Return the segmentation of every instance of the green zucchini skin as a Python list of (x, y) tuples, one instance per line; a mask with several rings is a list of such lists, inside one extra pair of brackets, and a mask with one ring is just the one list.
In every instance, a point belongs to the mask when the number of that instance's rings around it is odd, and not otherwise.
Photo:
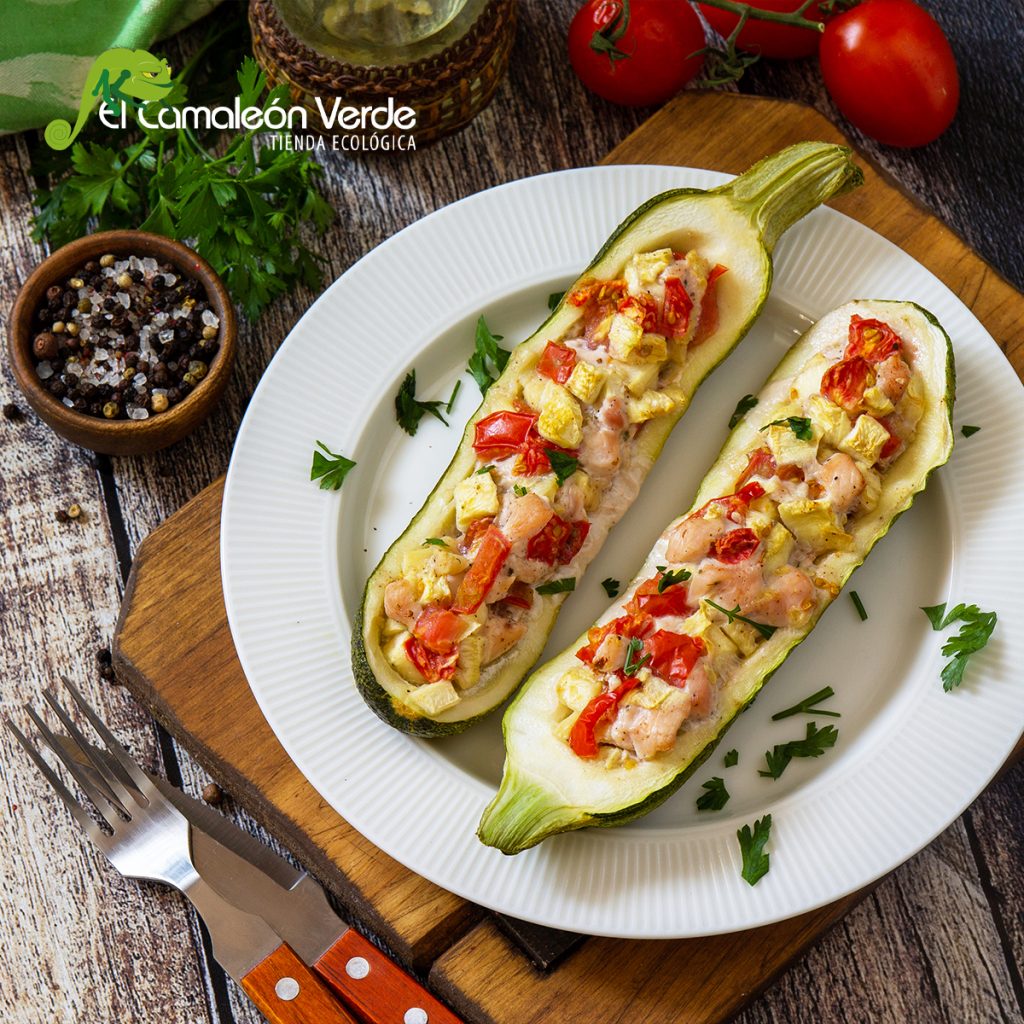
[[(560, 757), (558, 765), (537, 764), (543, 757), (542, 741), (527, 743), (531, 730), (539, 737), (554, 724), (543, 719), (550, 706), (550, 691), (587, 639), (585, 634), (531, 676), (505, 714), (503, 725), (507, 759), (499, 792), (483, 814), (477, 834), (482, 842), (507, 854), (516, 854), (558, 833), (586, 827), (615, 827), (637, 819), (665, 801), (707, 760), (739, 714), (745, 710), (794, 649), (805, 640), (833, 598), (822, 603), (813, 617), (801, 630), (781, 630), (756, 653), (767, 652), (761, 671), (746, 683), (726, 679), (722, 688), (738, 691), (733, 705), (711, 725), (713, 733), (699, 749), (670, 765), (647, 785), (638, 780), (640, 768), (615, 776), (615, 798), (579, 806), (565, 797), (574, 784), (566, 773), (578, 772), (581, 779), (594, 772), (614, 772), (585, 762), (571, 754)], [(955, 367), (951, 341), (935, 317), (916, 303), (869, 300), (863, 304), (882, 317), (889, 311), (916, 318), (929, 351), (919, 361), (925, 387), (925, 412), (909, 447), (895, 462), (886, 476), (879, 505), (888, 513), (843, 564), (837, 583), (840, 588), (926, 485), (932, 473), (948, 460), (953, 445), (952, 418), (955, 389)], [(754, 445), (755, 429), (743, 420), (733, 429), (685, 516), (722, 492), (723, 481), (736, 478), (736, 465)], [(793, 346), (765, 384), (788, 377), (815, 353), (816, 324)], [(656, 558), (653, 551), (638, 574), (612, 607), (616, 610), (638, 584), (651, 576)], [(865, 312), (859, 303), (850, 303), (831, 314)], [(763, 409), (758, 421), (771, 419), (771, 413)], [(877, 517), (874, 511), (867, 518), (868, 524)]]
[[(668, 244), (684, 249), (688, 239), (700, 238), (702, 251), (731, 268), (720, 284), (720, 325), (688, 362), (682, 384), (688, 398), (675, 413), (647, 423), (638, 452), (652, 464), (700, 383), (743, 338), (761, 310), (772, 281), (771, 252), (778, 237), (790, 225), (829, 198), (857, 187), (863, 179), (847, 148), (824, 143), (799, 143), (763, 160), (733, 182), (712, 190), (674, 189), (652, 197), (623, 220), (567, 293), (587, 277), (614, 278), (632, 253)], [(515, 348), (506, 368), (469, 421), (451, 463), (403, 533), (388, 550), (367, 581), (352, 632), (352, 667), (356, 685), (367, 704), (389, 725), (415, 736), (434, 738), (460, 732), (499, 706), (519, 685), (541, 653), (566, 594), (537, 596), (539, 610), (526, 639), (485, 669), (485, 678), (453, 708), (430, 718), (401, 701), (409, 686), (389, 664), (378, 642), (385, 585), (398, 575), (402, 552), (441, 532), (454, 485), (468, 475), (475, 459), (472, 445), (475, 422), (506, 404), (520, 376), (531, 368), (548, 341), (559, 337), (576, 317), (563, 299), (535, 333)]]

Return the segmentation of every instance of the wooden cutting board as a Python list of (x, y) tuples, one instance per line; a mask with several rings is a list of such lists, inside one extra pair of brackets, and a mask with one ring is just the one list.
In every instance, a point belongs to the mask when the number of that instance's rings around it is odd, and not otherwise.
[[(223, 480), (208, 487), (142, 543), (132, 568), (113, 645), (117, 675), (230, 793), (331, 887), (348, 913), (413, 969), (428, 974), (433, 987), (471, 1022), (507, 1024), (564, 1024), (625, 1019), (653, 1024), (722, 1022), (734, 1014), (865, 894), (859, 893), (797, 919), (743, 933), (700, 940), (647, 943), (593, 938), (547, 972), (538, 971), (514, 942), (489, 914), (414, 875), (372, 846), (326, 805), (289, 760), (259, 712), (237, 660), (226, 621), (219, 570), (219, 522)], [(822, 115), (802, 105), (734, 94), (686, 92), (654, 116), (610, 154), (605, 162), (675, 164), (737, 172), (786, 144), (809, 139), (847, 141)], [(977, 315), (1023, 377), (1024, 353), (1017, 325), (1024, 321), (1024, 298), (950, 230), (862, 159), (865, 186), (833, 204), (898, 244), (947, 283)], [(547, 930), (525, 936), (525, 944), (543, 964), (573, 943)]]

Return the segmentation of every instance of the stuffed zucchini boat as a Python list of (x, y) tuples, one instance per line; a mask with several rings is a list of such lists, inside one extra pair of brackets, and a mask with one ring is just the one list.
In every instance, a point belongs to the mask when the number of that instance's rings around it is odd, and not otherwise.
[(532, 675), (503, 718), (506, 760), (500, 791), (484, 813), (477, 835), (485, 843), (513, 855), (553, 834), (588, 826), (615, 826), (631, 821), (662, 803), (708, 757), (732, 722), (811, 629), (854, 571), (951, 452), (954, 369), (950, 340), (933, 316), (910, 302), (854, 301), (828, 314), (797, 342), (770, 377), (752, 410), (737, 425), (705, 478), (691, 510), (668, 526), (631, 585), (592, 629)]
[(634, 498), (673, 426), (680, 419), (700, 382), (743, 337), (765, 302), (772, 278), (772, 249), (784, 230), (823, 201), (860, 183), (861, 175), (843, 146), (804, 142), (765, 159), (728, 185), (709, 191), (680, 188), (655, 196), (622, 223), (538, 331), (516, 348), (466, 429), (454, 458), (427, 501), (370, 576), (353, 634), (353, 669), (362, 696), (382, 718), (403, 731), (429, 737), (460, 731), (504, 700), (520, 683), (543, 649), (562, 602)]

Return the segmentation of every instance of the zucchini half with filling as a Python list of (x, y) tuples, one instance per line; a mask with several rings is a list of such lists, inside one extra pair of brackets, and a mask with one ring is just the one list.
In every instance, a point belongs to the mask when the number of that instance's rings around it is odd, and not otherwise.
[(667, 526), (635, 580), (592, 629), (532, 675), (503, 718), (506, 759), (501, 789), (483, 815), (478, 834), (481, 841), (512, 855), (553, 834), (588, 826), (616, 826), (633, 820), (663, 802), (708, 757), (733, 721), (813, 626), (854, 570), (951, 453), (954, 370), (950, 340), (933, 316), (909, 302), (853, 301), (828, 314), (799, 340), (768, 379), (755, 406), (735, 428), (707, 476), (690, 511)]
[(827, 198), (861, 183), (848, 149), (825, 143), (802, 143), (767, 158), (727, 185), (713, 190), (675, 189), (650, 199), (622, 223), (538, 331), (517, 347), (468, 424), (452, 463), (411, 523), (369, 577), (353, 634), (353, 670), (362, 695), (383, 719), (403, 731), (429, 737), (458, 731), (498, 705), (516, 688), (539, 656), (567, 593), (634, 498), (672, 428), (685, 411), (697, 386), (743, 337), (765, 302), (772, 276), (771, 250), (784, 230)]

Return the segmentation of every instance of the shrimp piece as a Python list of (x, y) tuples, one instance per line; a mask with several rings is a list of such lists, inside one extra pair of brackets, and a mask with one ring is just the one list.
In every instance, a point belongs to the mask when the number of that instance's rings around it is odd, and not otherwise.
[(482, 628), (481, 634), (483, 641), (482, 663), (486, 665), (491, 663), (512, 648), (525, 634), (527, 627), (526, 623), (522, 621), (515, 621), (501, 614), (490, 614)]
[(609, 477), (617, 471), (621, 458), (621, 430), (608, 427), (598, 427), (594, 425), (584, 430), (579, 452), (579, 460), (584, 469), (594, 477)]
[(413, 584), (408, 580), (402, 578), (391, 581), (384, 589), (384, 609), (387, 616), (391, 619), (404, 625), (411, 631), (422, 609), (422, 605), (417, 599), (417, 591)]
[(570, 521), (580, 520), (586, 518), (585, 492), (575, 480), (569, 479), (561, 486), (555, 498), (555, 504), (556, 510), (561, 517)]
[(526, 584), (534, 584), (550, 574), (552, 567), (546, 563), (541, 561), (524, 557), (513, 552), (507, 560), (505, 568), (509, 569), (517, 579)]
[(909, 366), (897, 352), (885, 359), (876, 366), (877, 385), (893, 403), (897, 403), (903, 395), (910, 381), (911, 373)]
[(614, 672), (624, 666), (629, 642), (627, 638), (614, 634), (609, 634), (602, 641), (595, 652), (592, 665), (595, 669), (602, 672)]
[(710, 679), (706, 669), (704, 660), (700, 659), (696, 663), (687, 678), (682, 692), (689, 698), (690, 704), (688, 716), (705, 717), (711, 709), (712, 693)]
[(695, 562), (705, 557), (712, 543), (732, 525), (726, 517), (706, 518), (699, 516), (692, 516), (679, 523), (670, 534), (665, 558), (671, 563)]
[[(516, 581), (516, 575), (506, 563), (502, 568), (485, 597), (485, 604), (491, 604), (501, 600), (507, 595)], [(452, 589), (452, 593), (456, 593), (457, 585)]]
[(632, 703), (621, 707), (611, 723), (598, 730), (598, 739), (632, 752), (641, 760), (646, 760), (658, 753), (672, 749), (680, 728), (690, 713), (690, 702), (681, 694), (672, 696), (656, 708), (648, 709)]
[(627, 424), (626, 408), (622, 398), (617, 395), (611, 395), (604, 400), (599, 412), (599, 417), (603, 425), (614, 430), (623, 430)]
[(515, 545), (520, 542), (525, 542), (541, 531), (552, 517), (553, 511), (544, 499), (532, 491), (524, 495), (515, 497), (505, 506), (502, 516), (501, 529), (510, 544)]
[(734, 565), (724, 564), (714, 560), (706, 560), (701, 564), (688, 583), (690, 603), (698, 603), (707, 597), (726, 606), (739, 605), (743, 610), (755, 601), (764, 588), (762, 568), (759, 562), (749, 559)]
[(770, 584), (757, 599), (744, 606), (744, 613), (760, 622), (778, 627), (804, 625), (816, 602), (816, 594), (813, 582), (802, 570), (787, 565), (772, 579)]
[(817, 479), (838, 515), (844, 513), (850, 509), (865, 488), (865, 478), (852, 459), (847, 453), (835, 453), (825, 461), (817, 475)]

